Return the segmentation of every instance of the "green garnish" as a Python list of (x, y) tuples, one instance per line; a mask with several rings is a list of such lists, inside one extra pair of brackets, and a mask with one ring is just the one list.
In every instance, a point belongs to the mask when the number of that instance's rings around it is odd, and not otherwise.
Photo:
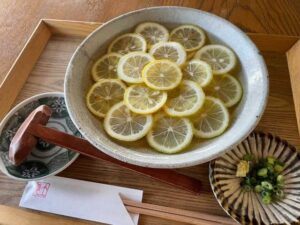
[(281, 162), (270, 156), (264, 159), (257, 160), (253, 155), (246, 154), (243, 158), (239, 163), (237, 167), (237, 176), (242, 177), (241, 185), (244, 191), (254, 191), (260, 195), (264, 204), (270, 204), (278, 199), (282, 199), (284, 196), (283, 188), (284, 184), (284, 177), (280, 174), (284, 169), (284, 163)]
[(259, 169), (257, 173), (258, 176), (263, 177), (267, 177), (268, 173), (268, 169), (266, 168), (261, 168), (263, 169)]
[(277, 178), (277, 183), (279, 184), (283, 184), (284, 180), (283, 176), (282, 175), (278, 175)]
[(263, 189), (261, 185), (256, 185), (254, 189), (256, 193), (259, 193), (263, 191)]
[(278, 164), (277, 163), (274, 167), (275, 172), (279, 173), (283, 171), (283, 166), (282, 166)]
[(276, 160), (272, 157), (267, 157), (267, 163), (273, 165), (274, 165), (275, 161)]
[(270, 182), (266, 181), (262, 181), (261, 184), (262, 188), (266, 190), (272, 190), (273, 188), (273, 186)]
[(261, 194), (262, 200), (264, 204), (270, 204), (272, 201), (271, 193), (266, 191), (262, 191)]

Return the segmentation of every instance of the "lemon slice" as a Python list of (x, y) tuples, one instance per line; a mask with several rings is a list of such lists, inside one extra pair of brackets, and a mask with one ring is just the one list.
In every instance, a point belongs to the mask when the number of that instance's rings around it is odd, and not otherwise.
[(187, 52), (189, 52), (197, 50), (202, 47), (205, 43), (205, 34), (203, 30), (196, 26), (192, 25), (183, 25), (178, 27), (171, 31), (170, 36), (170, 41), (172, 41), (180, 43), (184, 47)]
[(117, 38), (109, 45), (108, 52), (115, 52), (123, 55), (128, 53), (131, 52), (137, 51), (141, 51), (145, 52), (147, 47), (146, 41), (145, 40), (141, 35), (133, 33), (127, 33), (122, 35)]
[(202, 60), (206, 62), (212, 67), (213, 73), (214, 74), (218, 75), (219, 74), (223, 74), (228, 72), (234, 68), (236, 64), (236, 59), (235, 55), (232, 50), (224, 46), (220, 45), (207, 45), (202, 48), (196, 53), (194, 58)]
[(139, 85), (134, 85), (127, 88), (124, 95), (124, 101), (127, 107), (132, 111), (136, 113), (145, 114), (149, 114), (158, 111), (165, 103), (167, 99), (167, 93), (162, 91), (156, 90), (154, 90), (142, 84), (137, 84)]
[(104, 122), (104, 129), (110, 136), (119, 140), (126, 141), (134, 141), (140, 139), (146, 135), (152, 126), (153, 120), (151, 115), (144, 115), (138, 114), (131, 112), (128, 108), (123, 102), (119, 102), (110, 109), (105, 117)]
[(114, 79), (118, 78), (117, 73), (117, 66), (120, 59), (122, 55), (115, 53), (110, 53), (103, 56), (95, 62), (93, 66), (91, 71), (94, 81), (97, 81), (101, 79)]
[(186, 60), (187, 55), (186, 54), (184, 47), (180, 44), (176, 42), (161, 42), (152, 46), (149, 52), (154, 58), (158, 60), (161, 59), (167, 59), (178, 64), (178, 65), (182, 65)]
[(99, 117), (104, 117), (107, 112), (110, 108), (110, 107), (118, 102), (122, 101), (126, 87), (121, 81), (114, 79), (103, 79), (94, 84), (90, 89), (86, 97), (86, 103), (89, 110), (95, 115)]
[(224, 74), (219, 76), (215, 76), (211, 83), (205, 88), (207, 95), (209, 95), (221, 99), (226, 107), (230, 107), (238, 103), (242, 96), (242, 88), (238, 80), (236, 79), (232, 76), (228, 74)]
[(229, 124), (229, 114), (226, 107), (224, 105), (221, 100), (218, 99), (213, 97), (206, 97), (204, 103), (204, 104), (200, 110), (199, 114), (197, 114), (197, 118), (193, 121), (194, 131), (195, 136), (201, 138), (211, 138), (219, 135), (223, 133), (228, 126)]
[(119, 78), (129, 83), (141, 83), (143, 82), (141, 73), (145, 65), (154, 59), (151, 55), (144, 52), (131, 52), (121, 57), (117, 69), (117, 71)]
[(210, 66), (210, 65), (205, 62), (200, 60), (194, 59), (184, 65), (182, 69), (183, 75), (183, 79), (191, 80), (195, 82), (201, 86), (202, 87), (204, 87), (208, 85), (211, 81), (213, 77), (212, 70)]
[(156, 116), (153, 126), (147, 135), (147, 140), (150, 146), (157, 150), (157, 151), (170, 154), (178, 152), (182, 150), (189, 145), (192, 139), (193, 135), (193, 131), (191, 122), (185, 118), (171, 117), (164, 114), (160, 114)]
[(151, 22), (146, 22), (141, 24), (140, 24), (136, 27), (135, 32), (136, 33), (138, 33), (144, 37), (147, 43), (149, 49), (152, 45), (153, 45), (160, 42), (167, 42), (169, 38), (169, 33), (167, 29), (163, 26), (157, 23)]
[(164, 107), (165, 112), (171, 116), (189, 116), (195, 113), (200, 109), (203, 104), (205, 97), (205, 95), (200, 86), (196, 83), (192, 81), (185, 80), (176, 88), (168, 92), (168, 99)]
[(182, 78), (182, 74), (181, 70), (178, 65), (168, 60), (156, 60), (151, 62), (145, 66), (142, 72), (142, 77), (147, 86), (154, 89), (159, 90), (169, 90), (174, 88), (179, 85), (180, 82)]

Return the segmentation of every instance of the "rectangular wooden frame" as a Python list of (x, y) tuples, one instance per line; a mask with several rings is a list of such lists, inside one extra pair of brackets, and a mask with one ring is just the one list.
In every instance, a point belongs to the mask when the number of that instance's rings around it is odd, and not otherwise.
[[(42, 19), (37, 26), (5, 77), (0, 86), (0, 122), (12, 107), (17, 97), (27, 80), (31, 72), (39, 58), (52, 35), (61, 35), (73, 37), (85, 37), (101, 25), (101, 23), (95, 22), (69, 21), (64, 20)], [(248, 33), (248, 35), (256, 44), (261, 51), (270, 52), (276, 52), (286, 54), (287, 58), (294, 101), (294, 105), (297, 119), (298, 130), (300, 126), (300, 60), (300, 37), (262, 34), (252, 33)], [(152, 211), (142, 213), (144, 212), (139, 208), (135, 208), (134, 205), (127, 202), (127, 208), (131, 211), (151, 215)], [(182, 211), (183, 214), (189, 216), (189, 222), (193, 221), (195, 215), (191, 216), (188, 211)], [(163, 219), (167, 216), (164, 214), (159, 214)], [(8, 213), (12, 209), (6, 209)], [(175, 220), (180, 220), (176, 216)], [(230, 220), (226, 221), (230, 224)], [(145, 207), (145, 204), (141, 206)], [(203, 216), (201, 213), (201, 219)], [(218, 217), (214, 217), (215, 220)]]

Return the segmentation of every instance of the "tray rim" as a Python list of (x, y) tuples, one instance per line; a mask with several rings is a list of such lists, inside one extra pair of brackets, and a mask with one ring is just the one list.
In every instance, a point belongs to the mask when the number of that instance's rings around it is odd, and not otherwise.
[[(22, 89), (35, 65), (47, 44), (53, 35), (59, 35), (84, 38), (104, 23), (99, 22), (77, 21), (49, 19), (41, 19), (21, 51), (4, 78), (0, 86), (0, 122), (12, 107), (19, 93)], [(300, 129), (300, 88), (297, 88), (297, 81), (300, 82), (300, 67), (297, 63), (300, 59), (300, 36), (294, 36), (278, 35), (259, 33), (246, 33), (256, 44), (260, 51), (282, 53), (287, 55), (287, 59), (291, 83), (294, 101), (295, 112), (297, 120), (298, 130)], [(13, 85), (13, 89), (9, 88)]]

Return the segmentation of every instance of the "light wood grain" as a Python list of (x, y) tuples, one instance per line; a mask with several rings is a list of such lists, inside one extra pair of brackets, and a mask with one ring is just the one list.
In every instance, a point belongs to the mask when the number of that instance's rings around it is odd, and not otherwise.
[[(50, 31), (54, 34), (58, 34), (79, 37), (85, 37), (101, 25), (103, 23), (95, 22), (72, 21), (66, 20), (45, 19), (41, 20), (47, 25)], [(255, 33), (248, 33), (248, 35), (256, 44), (258, 48), (262, 51), (267, 51), (286, 53), (299, 39), (297, 36), (274, 35), (259, 33), (260, 34)], [(276, 48), (273, 47), (276, 46)]]
[(185, 222), (191, 224), (220, 224), (229, 225), (236, 224), (232, 219), (211, 214), (207, 214), (196, 212), (168, 207), (150, 204), (146, 203), (136, 202), (129, 200), (123, 200), (124, 203), (129, 211), (133, 213), (138, 213), (151, 216), (167, 219), (180, 222)]
[(223, 223), (217, 223), (213, 221), (210, 221), (194, 218), (181, 215), (165, 213), (166, 212), (157, 211), (141, 208), (131, 207), (131, 206), (127, 208), (132, 212), (139, 213), (140, 213), (143, 215), (153, 216), (157, 218), (160, 218), (172, 221), (175, 221), (179, 223), (184, 223), (198, 225), (200, 224), (205, 225), (216, 225), (214, 224), (226, 225)]
[[(144, 202), (147, 203), (192, 211), (217, 215), (222, 216), (226, 215), (215, 200), (210, 188), (208, 178), (208, 164), (201, 165), (189, 168), (180, 169), (179, 171), (199, 179), (203, 182), (203, 193), (199, 196), (195, 196), (187, 192), (153, 180), (109, 163), (80, 156), (74, 163), (60, 174), (61, 176), (91, 181), (111, 184), (140, 189), (144, 189)], [(270, 97), (266, 111), (259, 125), (258, 129), (273, 133), (280, 136), (296, 146), (300, 148), (300, 142), (298, 134), (295, 114), (286, 58), (285, 54), (278, 52), (262, 52), (270, 73)], [(56, 36), (52, 37), (30, 75), (28, 80), (17, 99), (17, 102), (36, 94), (42, 92), (55, 90), (59, 91), (63, 90), (63, 80), (66, 67), (70, 57), (82, 39), (78, 38), (62, 37)], [(11, 180), (0, 173), (1, 192), (0, 193), (0, 203), (13, 206), (17, 206), (24, 187), (24, 184)], [(141, 216), (140, 225), (166, 225), (171, 223), (167, 220), (146, 216)], [(172, 225), (178, 225), (183, 223), (172, 222)]]
[(37, 60), (42, 52), (48, 41), (51, 35), (51, 33), (48, 29), (46, 25), (41, 21), (38, 25), (36, 29), (33, 33), (28, 42), (22, 50), (18, 57), (16, 59), (12, 67), (6, 76), (4, 80), (0, 86), (0, 121), (6, 113), (7, 113), (11, 106), (14, 102), (18, 94), (18, 90), (22, 88), (28, 77)]
[[(171, 208), (172, 207), (164, 207), (156, 205), (144, 203), (136, 202), (128, 200), (123, 200), (127, 210), (131, 213), (136, 213), (153, 217), (167, 219), (167, 220), (181, 222), (191, 224), (200, 225), (198, 224), (209, 225), (219, 224), (222, 225), (232, 225), (237, 223), (228, 218), (223, 217), (184, 210)], [(46, 225), (50, 224), (63, 225), (80, 225), (89, 224), (92, 222), (85, 221), (85, 222), (61, 216), (57, 216), (44, 213), (36, 211), (17, 208), (0, 205), (0, 224), (11, 225), (39, 225), (41, 224)]]
[(88, 223), (77, 220), (71, 219), (67, 219), (64, 217), (56, 216), (52, 215), (40, 214), (22, 209), (15, 208), (6, 206), (0, 205), (0, 224), (3, 225), (42, 225), (40, 224), (47, 225), (54, 225), (52, 224), (59, 225), (88, 225)]
[(291, 86), (293, 91), (293, 96), (296, 114), (297, 116), (298, 129), (300, 133), (300, 41), (298, 41), (287, 53), (288, 65), (290, 73)]
[[(110, 0), (84, 0), (80, 1), (70, 0), (41, 0), (24, 1), (12, 0), (1, 0), (0, 5), (0, 61), (0, 81), (3, 79), (40, 19), (47, 18), (92, 21), (105, 21), (123, 13), (140, 8), (157, 5), (180, 5), (197, 8), (214, 13), (228, 19), (240, 27), (245, 31), (300, 36), (300, 2), (296, 0), (198, 0), (177, 1), (167, 0), (141, 0), (121, 1), (114, 5)], [(201, 196), (196, 197), (188, 193), (157, 182), (129, 171), (107, 163), (80, 156), (76, 162), (59, 175), (62, 176), (135, 188), (143, 189), (145, 202), (206, 213), (212, 213), (222, 216), (227, 216), (216, 202), (211, 192), (207, 178), (208, 170), (207, 164), (179, 170), (183, 172), (202, 180), (204, 190)], [(286, 139), (299, 148), (300, 144), (297, 128), (292, 96), (285, 55), (278, 53), (263, 53), (270, 72), (271, 87), (269, 103), (258, 129), (271, 132)], [(70, 56), (82, 39), (78, 38), (69, 38), (53, 37), (32, 72), (28, 81), (18, 98), (17, 102), (28, 97), (41, 92), (56, 90), (62, 90), (64, 72)], [(1, 204), (17, 206), (25, 183), (16, 182), (0, 174), (0, 182), (1, 186), (0, 199)], [(169, 221), (147, 216), (142, 216), (139, 225), (170, 225)], [(183, 223), (172, 222), (172, 225), (182, 225)], [(42, 75), (47, 73), (47, 79)]]
[(93, 22), (73, 21), (64, 20), (46, 19), (41, 20), (47, 25), (50, 31), (54, 34), (66, 35), (70, 36), (81, 37), (85, 37), (101, 25), (103, 23)]
[(259, 33), (260, 34), (254, 33), (247, 33), (248, 37), (249, 36), (259, 49), (260, 51), (269, 52), (276, 52), (284, 54), (285, 53), (299, 40), (299, 37), (294, 36), (274, 35), (265, 34)]
[(1, 82), (32, 32), (36, 26), (40, 19), (46, 18), (74, 20), (79, 21), (93, 21), (104, 22), (123, 13), (137, 9), (147, 7), (163, 5), (176, 5), (196, 8), (213, 13), (229, 20), (248, 32), (258, 32), (272, 34), (294, 35), (299, 37), (300, 33), (300, 1), (296, 0), (244, 0), (240, 1), (234, 0), (133, 0), (127, 1), (97, 0), (32, 0), (28, 1), (12, 0), (0, 0), (0, 62), (0, 82)]

